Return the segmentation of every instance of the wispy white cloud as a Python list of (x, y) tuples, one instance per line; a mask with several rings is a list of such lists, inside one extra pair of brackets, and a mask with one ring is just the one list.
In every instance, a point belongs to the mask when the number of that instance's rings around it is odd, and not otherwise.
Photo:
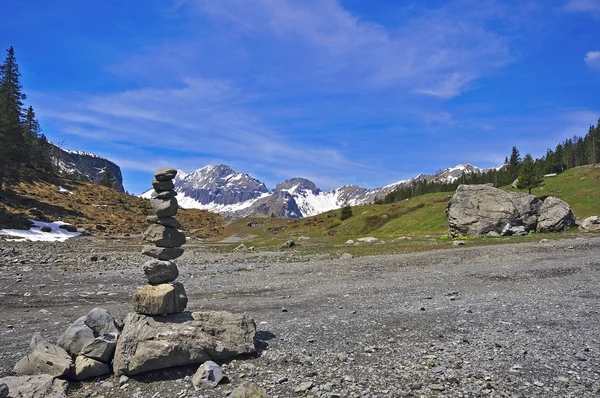
[(597, 69), (600, 70), (600, 51), (588, 51), (585, 56), (584, 60), (587, 66), (593, 69)]
[(399, 86), (417, 93), (443, 98), (452, 98), (467, 90), (472, 81), (510, 63), (513, 59), (506, 38), (485, 28), (485, 24), (505, 11), (493, 1), (482, 6), (470, 1), (461, 1), (448, 6), (426, 11), (420, 16), (399, 22), (400, 26), (392, 29), (360, 19), (348, 12), (339, 1), (331, 0), (314, 1), (272, 0), (240, 0), (218, 1), (197, 0), (190, 2), (206, 13), (219, 20), (229, 21), (235, 34), (254, 35), (294, 46), (301, 46), (306, 56), (315, 67), (314, 78), (354, 90), (357, 86), (377, 88)]
[(565, 4), (564, 8), (569, 11), (588, 12), (600, 12), (600, 0), (570, 0)]

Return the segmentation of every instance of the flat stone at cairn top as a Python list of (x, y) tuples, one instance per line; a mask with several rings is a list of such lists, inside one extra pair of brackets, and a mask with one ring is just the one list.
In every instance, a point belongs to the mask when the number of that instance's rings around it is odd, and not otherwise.
[(177, 174), (177, 170), (170, 168), (166, 167), (163, 167), (156, 169), (154, 175), (157, 181), (165, 181), (172, 180)]

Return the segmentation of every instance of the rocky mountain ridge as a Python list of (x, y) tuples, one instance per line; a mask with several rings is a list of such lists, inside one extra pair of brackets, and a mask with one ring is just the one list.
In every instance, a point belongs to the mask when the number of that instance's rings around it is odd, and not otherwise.
[[(238, 172), (225, 165), (215, 165), (202, 167), (189, 174), (180, 170), (174, 181), (180, 206), (184, 208), (197, 208), (235, 217), (255, 216), (266, 217), (273, 215), (279, 217), (298, 218), (311, 216), (339, 208), (346, 204), (354, 206), (370, 203), (403, 185), (408, 186), (419, 181), (453, 182), (464, 174), (481, 173), (488, 171), (466, 163), (444, 170), (434, 175), (420, 174), (407, 180), (398, 181), (383, 187), (371, 189), (364, 188), (354, 185), (346, 185), (330, 191), (322, 191), (311, 181), (304, 178), (294, 178), (278, 183), (273, 190), (269, 191), (264, 183), (248, 174)], [(150, 198), (151, 190), (141, 194), (142, 198)]]
[(80, 151), (69, 150), (63, 149), (58, 146), (53, 144), (54, 148), (55, 159), (58, 163), (59, 172), (66, 174), (76, 179), (82, 180), (87, 180), (98, 185), (102, 181), (105, 172), (108, 167), (115, 183), (115, 188), (124, 193), (122, 174), (120, 167), (112, 161), (91, 153)]

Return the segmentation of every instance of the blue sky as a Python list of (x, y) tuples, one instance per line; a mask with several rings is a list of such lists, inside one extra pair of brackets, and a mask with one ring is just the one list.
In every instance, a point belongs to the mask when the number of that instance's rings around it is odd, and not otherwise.
[(108, 158), (121, 165), (126, 190), (137, 194), (149, 188), (153, 169), (167, 165), (190, 171), (208, 164), (224, 163), (261, 179), (270, 188), (286, 178), (306, 177), (325, 190), (351, 183), (370, 188), (467, 162), (483, 167), (500, 165), (514, 146), (537, 157), (566, 138), (583, 134), (600, 118), (600, 0), (477, 1), (251, 0), (40, 1), (8, 2), (2, 9), (4, 16), (0, 29), (0, 47), (14, 46), (28, 103), (33, 105), (45, 133), (53, 142), (63, 142), (65, 148), (89, 151)]

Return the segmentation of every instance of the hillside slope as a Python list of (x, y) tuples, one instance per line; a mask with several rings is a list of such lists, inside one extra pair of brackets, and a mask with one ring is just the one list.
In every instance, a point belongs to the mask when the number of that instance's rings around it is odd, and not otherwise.
[[(143, 232), (147, 226), (145, 218), (152, 213), (149, 201), (106, 187), (86, 182), (69, 179), (57, 178), (54, 183), (43, 181), (36, 181), (28, 183), (22, 183), (3, 193), (4, 197), (0, 202), (0, 228), (14, 228), (27, 229), (29, 225), (28, 219), (43, 221), (63, 221), (74, 225), (79, 228), (84, 228), (93, 233), (124, 234), (137, 234)], [(180, 210), (177, 217), (181, 222), (188, 236), (207, 238), (220, 235), (223, 227), (223, 218), (219, 215), (202, 210)]]

